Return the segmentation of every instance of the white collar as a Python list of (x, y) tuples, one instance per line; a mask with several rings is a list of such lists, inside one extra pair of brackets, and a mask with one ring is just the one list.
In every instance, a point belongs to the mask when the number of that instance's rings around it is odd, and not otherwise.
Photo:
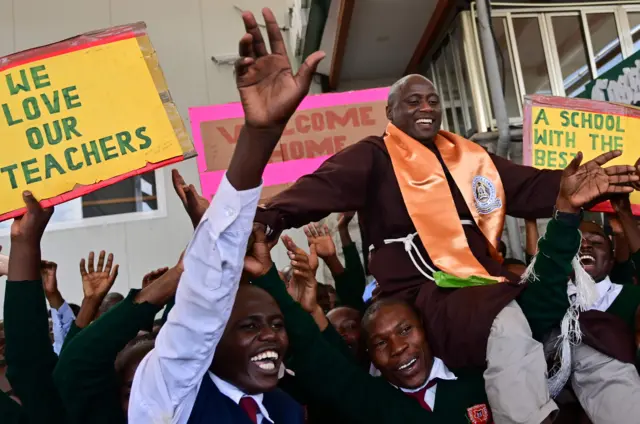
[[(622, 285), (616, 284), (612, 282), (609, 275), (602, 280), (595, 284), (598, 295), (598, 298), (587, 310), (598, 310), (604, 312), (609, 308), (620, 293), (622, 289)], [(567, 288), (567, 293), (570, 298), (577, 293), (577, 287), (570, 281)]]
[(266, 420), (272, 424), (274, 424), (263, 404), (264, 394), (250, 395), (246, 394), (236, 387), (226, 381), (221, 379), (211, 372), (209, 372), (209, 375), (216, 386), (221, 393), (231, 399), (234, 403), (239, 404), (242, 397), (250, 397), (255, 400), (259, 408), (259, 412), (264, 418)]
[(434, 357), (433, 362), (432, 368), (430, 374), (428, 378), (423, 385), (418, 388), (414, 389), (410, 389), (400, 388), (403, 392), (408, 393), (413, 393), (417, 392), (421, 390), (433, 380), (437, 378), (443, 380), (457, 380), (457, 377), (449, 370), (441, 359)]

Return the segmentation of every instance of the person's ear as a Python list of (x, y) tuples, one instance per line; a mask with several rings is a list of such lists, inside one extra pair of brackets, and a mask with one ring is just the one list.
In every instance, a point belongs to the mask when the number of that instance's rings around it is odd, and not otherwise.
[(386, 109), (386, 115), (388, 120), (391, 122), (393, 121), (392, 116), (392, 110), (390, 106), (388, 105), (387, 104), (385, 111)]

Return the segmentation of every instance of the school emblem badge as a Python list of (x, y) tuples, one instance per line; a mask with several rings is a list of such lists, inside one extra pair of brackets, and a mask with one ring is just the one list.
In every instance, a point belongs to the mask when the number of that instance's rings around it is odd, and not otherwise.
[(485, 404), (480, 404), (471, 407), (467, 409), (467, 415), (469, 420), (471, 424), (487, 424), (491, 423), (488, 409)]
[(483, 176), (475, 176), (472, 182), (473, 193), (477, 211), (481, 214), (488, 214), (502, 207), (502, 203), (501, 199), (497, 198), (494, 184), (487, 178)]

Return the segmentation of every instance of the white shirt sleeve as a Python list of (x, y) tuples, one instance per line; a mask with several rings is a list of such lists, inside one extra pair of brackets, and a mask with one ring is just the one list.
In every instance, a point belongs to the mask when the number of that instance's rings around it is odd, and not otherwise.
[(203, 378), (211, 364), (216, 347), (223, 333), (232, 309), (243, 269), (244, 259), (262, 186), (250, 190), (238, 191), (228, 182), (225, 175), (209, 208), (195, 231), (184, 257), (184, 271), (179, 283), (174, 306), (157, 337), (154, 349), (141, 362), (136, 372), (131, 391), (128, 415), (129, 423), (167, 423), (178, 424), (187, 423)]
[(53, 344), (54, 352), (59, 355), (66, 337), (74, 320), (76, 318), (72, 310), (66, 301), (65, 301), (59, 309), (51, 308), (51, 314), (54, 342)]

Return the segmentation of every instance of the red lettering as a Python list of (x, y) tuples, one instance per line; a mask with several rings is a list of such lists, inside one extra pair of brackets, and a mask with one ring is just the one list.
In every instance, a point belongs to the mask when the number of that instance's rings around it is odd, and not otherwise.
[(285, 161), (289, 160), (290, 158), (289, 152), (289, 148), (288, 144), (282, 143), (281, 144), (282, 160)]
[(361, 107), (359, 108), (360, 120), (363, 126), (371, 126), (376, 124), (376, 121), (370, 117), (370, 113), (372, 113), (372, 108), (371, 106), (367, 106), (365, 107)]
[(319, 143), (313, 140), (305, 140), (304, 145), (305, 143), (306, 157), (311, 158), (321, 156), (334, 154), (334, 147), (332, 141), (332, 137), (326, 137)]
[[(295, 117), (295, 124), (296, 130), (300, 133), (308, 133), (311, 127), (308, 123), (309, 121), (309, 117), (305, 115), (301, 114)], [(301, 122), (306, 120), (306, 123)]]
[(346, 141), (346, 136), (339, 135), (333, 137), (334, 149), (335, 154), (343, 149), (344, 149)]
[(330, 110), (326, 111), (327, 127), (332, 130), (336, 129), (336, 124), (340, 127), (345, 127), (349, 125), (349, 124), (354, 127), (359, 127), (360, 125), (358, 118), (358, 111), (354, 108), (349, 108), (342, 117), (334, 112)]
[(291, 156), (291, 159), (300, 159), (304, 158), (305, 152), (303, 143), (299, 141), (294, 141), (290, 143), (289, 144), (289, 148)]
[(312, 129), (319, 132), (324, 130), (324, 119), (322, 114), (315, 112), (317, 113), (312, 113), (311, 117)]
[(292, 124), (295, 121), (291, 120), (290, 120), (289, 124), (288, 124), (283, 133), (283, 136), (289, 136), (295, 134), (295, 129)]
[(235, 144), (237, 141), (239, 137), (242, 126), (243, 125), (239, 124), (235, 126), (234, 130), (234, 134), (233, 136), (229, 133), (225, 127), (216, 127), (217, 129), (226, 140), (229, 144)]

